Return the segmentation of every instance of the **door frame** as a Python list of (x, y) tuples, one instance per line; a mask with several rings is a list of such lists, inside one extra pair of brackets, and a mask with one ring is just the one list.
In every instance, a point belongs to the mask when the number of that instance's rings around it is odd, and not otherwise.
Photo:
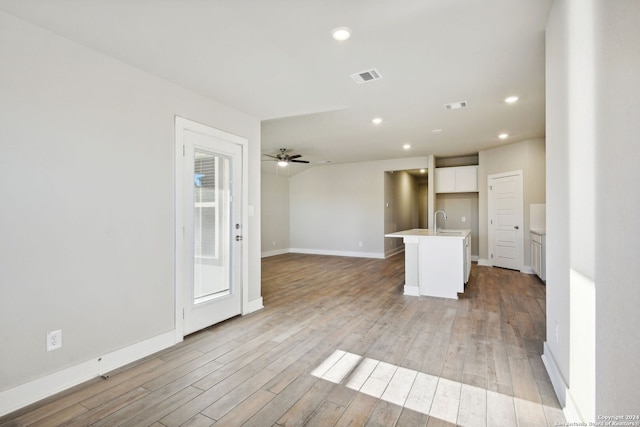
[(495, 226), (491, 223), (495, 208), (492, 191), (489, 189), (493, 184), (493, 180), (513, 176), (517, 176), (519, 183), (519, 188), (522, 200), (521, 214), (522, 226), (521, 225), (517, 233), (521, 234), (522, 245), (519, 249), (520, 262), (519, 271), (522, 271), (525, 264), (524, 255), (525, 236), (524, 217), (524, 187), (523, 170), (516, 170), (502, 173), (487, 175), (487, 194), (488, 244), (489, 266), (495, 266), (494, 259), (491, 255), (496, 252), (495, 243)]
[(242, 192), (241, 209), (242, 228), (240, 231), (243, 238), (240, 251), (241, 272), (240, 277), (241, 304), (240, 311), (244, 315), (248, 306), (248, 269), (249, 261), (248, 252), (249, 235), (247, 231), (249, 211), (248, 206), (248, 139), (179, 116), (175, 116), (174, 167), (174, 288), (175, 311), (174, 322), (176, 344), (184, 340), (184, 306), (185, 302), (183, 289), (184, 285), (183, 281), (185, 273), (184, 254), (184, 224), (183, 205), (185, 180), (184, 165), (184, 131), (191, 131), (211, 136), (240, 146), (242, 152), (241, 159)]

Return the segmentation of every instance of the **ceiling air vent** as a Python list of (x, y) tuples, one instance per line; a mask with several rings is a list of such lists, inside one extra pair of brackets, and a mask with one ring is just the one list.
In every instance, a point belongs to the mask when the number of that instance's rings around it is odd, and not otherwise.
[(466, 108), (468, 107), (468, 105), (467, 101), (459, 101), (461, 102), (457, 102), (446, 104), (445, 103), (445, 108), (448, 110), (450, 110)]
[(354, 81), (359, 84), (381, 79), (382, 77), (378, 70), (374, 69), (369, 70), (353, 74), (351, 76)]

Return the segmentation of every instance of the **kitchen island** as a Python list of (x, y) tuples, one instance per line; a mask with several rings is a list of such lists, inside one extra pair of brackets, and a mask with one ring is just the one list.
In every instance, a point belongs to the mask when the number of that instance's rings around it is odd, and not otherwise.
[(405, 245), (405, 277), (404, 294), (415, 296), (421, 295), (457, 299), (459, 293), (464, 292), (464, 285), (468, 282), (471, 264), (470, 248), (471, 230), (464, 229), (460, 230), (443, 229), (436, 232), (431, 229), (412, 229), (385, 234), (385, 237), (402, 238)]

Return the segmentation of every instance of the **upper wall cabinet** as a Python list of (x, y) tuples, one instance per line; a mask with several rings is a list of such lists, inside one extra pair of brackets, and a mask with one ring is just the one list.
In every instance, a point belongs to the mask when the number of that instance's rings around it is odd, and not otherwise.
[(435, 189), (436, 193), (474, 192), (478, 192), (478, 165), (472, 166), (435, 168)]

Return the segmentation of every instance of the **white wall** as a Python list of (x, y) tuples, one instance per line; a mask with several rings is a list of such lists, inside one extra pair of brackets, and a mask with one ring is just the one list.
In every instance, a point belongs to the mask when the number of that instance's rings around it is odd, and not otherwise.
[[(410, 174), (406, 171), (391, 171), (385, 172), (384, 223), (385, 221), (384, 234), (390, 233), (403, 230), (418, 228), (420, 220), (420, 208), (419, 204), (420, 198), (419, 192), (418, 178)], [(385, 256), (390, 256), (398, 252), (404, 248), (402, 239), (395, 238), (391, 239), (386, 239), (385, 250)], [(427, 193), (422, 200), (426, 201)], [(425, 186), (422, 190), (426, 190)]]
[[(607, 1), (601, 0), (568, 0), (554, 2), (547, 25), (547, 337), (544, 359), (568, 413), (586, 421), (597, 421), (597, 416), (637, 414), (640, 391), (640, 367), (636, 360), (640, 348), (639, 315), (640, 296), (637, 283), (640, 272), (638, 242), (640, 233), (636, 225), (640, 212), (637, 184), (640, 180), (637, 160), (640, 155), (638, 113), (640, 109), (640, 46), (640, 3), (634, 0)], [(555, 338), (555, 322), (559, 324), (559, 340)]]
[(262, 173), (261, 181), (262, 225), (262, 257), (271, 256), (288, 252), (290, 246), (289, 183), (289, 176), (285, 174)]
[(323, 253), (338, 255), (373, 257), (383, 257), (385, 252), (384, 239), (384, 171), (416, 169), (428, 166), (428, 157), (411, 158), (382, 161), (330, 165), (311, 168), (290, 178), (290, 192), (291, 250), (296, 252)]
[(638, 358), (640, 347), (640, 289), (638, 285), (640, 274), (640, 248), (640, 229), (637, 224), (640, 217), (640, 170), (638, 163), (640, 148), (638, 137), (640, 133), (640, 42), (640, 3), (636, 0), (618, 0), (614, 1), (596, 1), (594, 14), (595, 42), (595, 115), (594, 138), (596, 142), (594, 155), (596, 199), (592, 202), (595, 207), (595, 229), (596, 337), (596, 414), (637, 414), (640, 407), (640, 364)]
[[(174, 329), (174, 115), (179, 115), (249, 139), (250, 171), (260, 170), (260, 126), (259, 121), (6, 14), (0, 12), (0, 60), (2, 71), (0, 82), (0, 128), (2, 151), (0, 158), (0, 338), (0, 413), (7, 409), (7, 395), (18, 386), (127, 347), (161, 336)], [(256, 209), (244, 231), (249, 252), (249, 301), (260, 299), (260, 174), (250, 172), (249, 204)], [(62, 329), (62, 349), (45, 352), (45, 332)], [(66, 385), (56, 381), (56, 388)]]
[[(478, 193), (440, 193), (436, 195), (436, 206), (435, 210), (441, 210), (446, 212), (448, 218), (445, 222), (443, 216), (438, 214), (437, 228), (458, 229), (471, 229), (471, 252), (472, 256), (478, 256), (479, 246), (478, 236), (479, 234), (479, 198)], [(465, 222), (462, 221), (464, 216)]]
[(569, 349), (570, 341), (569, 330), (570, 302), (569, 283), (570, 261), (569, 238), (570, 234), (569, 209), (569, 151), (567, 142), (569, 137), (568, 51), (567, 2), (555, 1), (548, 19), (546, 30), (546, 130), (547, 179), (546, 200), (546, 291), (547, 337), (544, 353), (546, 363), (561, 403), (566, 404), (566, 389), (569, 384)]
[(488, 200), (487, 179), (488, 175), (518, 170), (523, 170), (523, 203), (524, 225), (524, 266), (530, 265), (529, 209), (529, 204), (540, 203), (545, 203), (545, 139), (533, 139), (513, 143), (486, 150), (479, 152), (479, 169), (478, 173), (479, 195), (479, 213), (478, 217), (479, 227), (479, 258), (488, 260)]

